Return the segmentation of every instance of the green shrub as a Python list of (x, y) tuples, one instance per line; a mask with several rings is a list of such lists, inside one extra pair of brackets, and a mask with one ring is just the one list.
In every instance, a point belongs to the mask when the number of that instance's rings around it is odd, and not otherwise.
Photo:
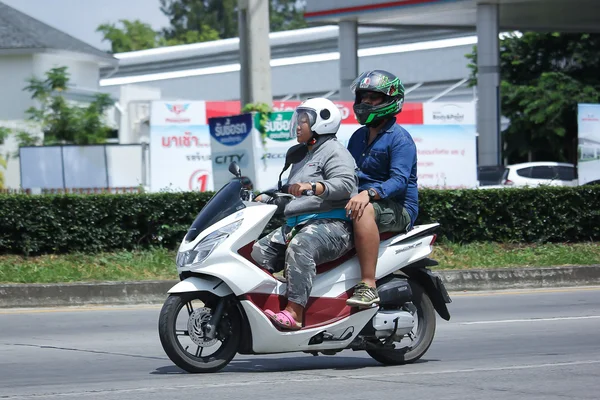
[[(61, 253), (76, 251), (91, 253), (124, 249), (146, 248), (156, 246), (172, 249), (176, 248), (196, 215), (213, 193), (186, 193), (69, 195), (0, 195), (0, 253), (24, 254)], [(456, 242), (490, 241), (499, 242), (576, 242), (600, 239), (600, 186), (583, 186), (574, 188), (556, 188), (477, 190), (421, 190), (418, 224), (436, 221), (441, 224), (440, 239)], [(277, 227), (283, 221), (279, 219), (270, 221), (265, 233)]]
[(420, 210), (417, 223), (440, 222), (441, 238), (454, 242), (492, 241), (497, 242), (576, 242), (600, 239), (600, 186), (582, 186), (578, 187), (553, 187), (477, 190), (420, 190)]
[(0, 252), (21, 254), (60, 253), (75, 251), (94, 252), (156, 246), (175, 248), (199, 211), (213, 193), (194, 193), (190, 193), (72, 195), (0, 195)]

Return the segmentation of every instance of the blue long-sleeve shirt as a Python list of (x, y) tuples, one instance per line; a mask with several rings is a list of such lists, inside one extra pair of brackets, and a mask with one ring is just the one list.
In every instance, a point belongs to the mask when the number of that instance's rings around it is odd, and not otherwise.
[(411, 226), (415, 222), (418, 212), (417, 165), (417, 155), (415, 143), (409, 133), (403, 128), (396, 124), (397, 120), (393, 119), (383, 127), (371, 145), (368, 145), (369, 131), (367, 127), (362, 127), (353, 134), (348, 144), (348, 149), (354, 158), (358, 167), (357, 174), (359, 181), (359, 192), (372, 188), (376, 190), (382, 199), (389, 199), (400, 202), (411, 216)]

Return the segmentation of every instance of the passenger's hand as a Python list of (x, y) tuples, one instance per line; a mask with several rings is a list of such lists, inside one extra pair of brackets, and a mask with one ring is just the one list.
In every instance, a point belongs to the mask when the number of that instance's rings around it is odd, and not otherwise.
[(346, 215), (353, 220), (359, 220), (362, 216), (366, 207), (370, 201), (367, 191), (363, 191), (358, 194), (350, 199), (345, 208), (346, 210)]
[(261, 202), (262, 200), (262, 195), (260, 195), (256, 197), (252, 200), (256, 202)]
[(307, 190), (312, 190), (312, 185), (309, 183), (296, 183), (291, 185), (290, 185), (288, 189), (288, 193), (294, 195), (292, 196), (298, 197), (302, 195), (302, 191)]

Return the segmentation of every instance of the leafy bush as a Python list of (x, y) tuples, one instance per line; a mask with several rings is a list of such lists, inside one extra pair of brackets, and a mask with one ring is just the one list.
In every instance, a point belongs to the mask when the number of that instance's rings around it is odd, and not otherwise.
[(155, 246), (175, 248), (199, 211), (210, 197), (212, 193), (193, 193), (188, 193), (70, 195), (0, 195), (0, 252), (21, 254), (60, 253), (75, 251), (92, 252)]
[[(27, 118), (42, 129), (43, 145), (72, 144), (86, 145), (104, 143), (111, 129), (106, 123), (104, 115), (106, 111), (113, 103), (109, 95), (104, 93), (94, 94), (94, 100), (83, 106), (70, 103), (64, 95), (69, 91), (70, 74), (67, 66), (52, 68), (45, 73), (46, 79), (42, 80), (33, 76), (27, 80), (28, 85), (23, 89), (29, 92), (36, 105), (26, 110)], [(20, 146), (30, 146), (39, 144), (40, 138), (26, 131), (18, 130), (15, 133)]]
[(437, 221), (441, 224), (441, 238), (454, 242), (492, 241), (497, 242), (576, 242), (600, 239), (600, 186), (582, 186), (578, 187), (552, 187), (481, 190), (420, 190), (420, 211), (417, 223)]
[[(0, 253), (24, 254), (61, 253), (76, 251), (91, 253), (121, 249), (147, 248), (157, 246), (175, 249), (198, 212), (209, 199), (213, 193), (189, 193), (66, 195), (0, 195)], [(500, 242), (571, 242), (600, 240), (600, 186), (582, 186), (574, 188), (556, 188), (477, 190), (421, 190), (418, 224), (436, 221), (441, 224), (440, 239), (455, 242), (489, 241)], [(279, 219), (270, 221), (265, 233), (275, 228), (283, 222)]]

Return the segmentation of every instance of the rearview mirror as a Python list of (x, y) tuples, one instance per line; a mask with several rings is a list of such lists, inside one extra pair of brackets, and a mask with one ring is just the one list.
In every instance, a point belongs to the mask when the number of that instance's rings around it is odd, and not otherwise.
[(229, 165), (229, 172), (230, 172), (239, 179), (241, 176), (241, 170), (238, 164), (234, 161), (232, 161)]

